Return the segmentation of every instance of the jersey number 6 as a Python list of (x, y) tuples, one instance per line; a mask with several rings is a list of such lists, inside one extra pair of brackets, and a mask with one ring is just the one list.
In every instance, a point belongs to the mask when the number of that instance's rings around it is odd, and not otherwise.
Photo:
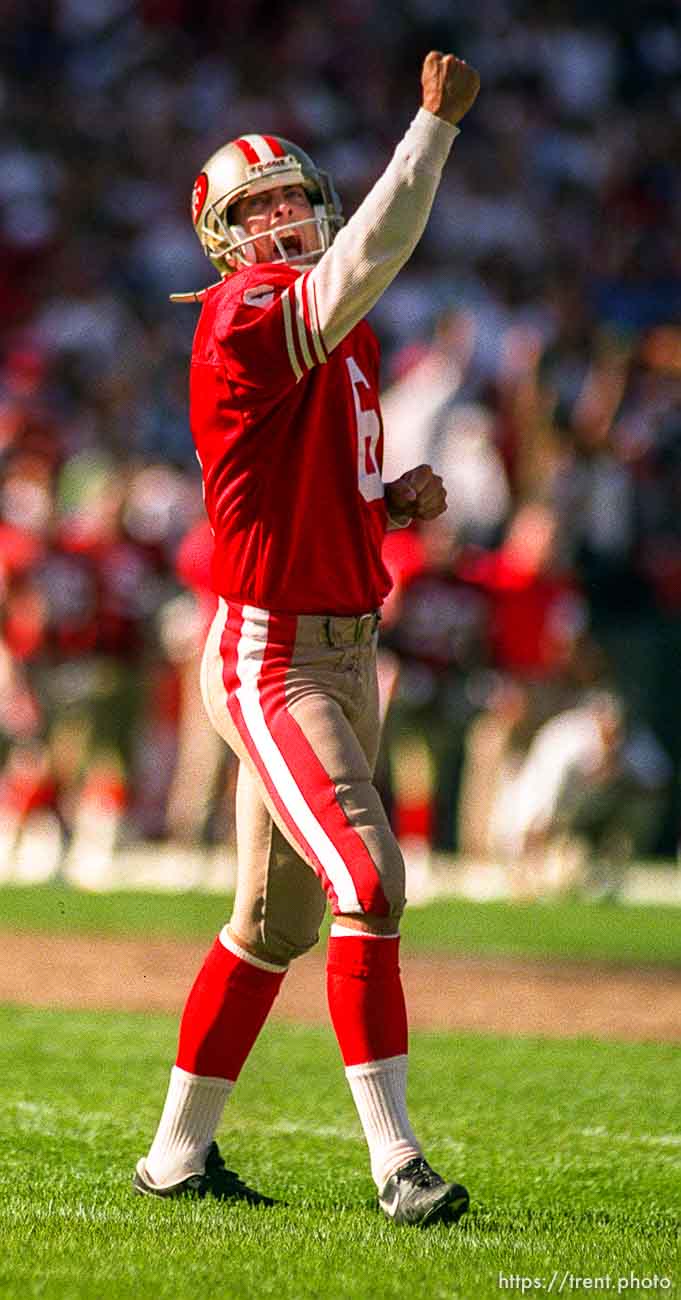
[(370, 384), (352, 356), (347, 356), (346, 363), (352, 389), (357, 425), (357, 448), (358, 484), (361, 495), (368, 503), (384, 496), (384, 487), (377, 459), (377, 447), (381, 430), (379, 416), (375, 409), (363, 410), (360, 403), (359, 388), (361, 384), (370, 391)]

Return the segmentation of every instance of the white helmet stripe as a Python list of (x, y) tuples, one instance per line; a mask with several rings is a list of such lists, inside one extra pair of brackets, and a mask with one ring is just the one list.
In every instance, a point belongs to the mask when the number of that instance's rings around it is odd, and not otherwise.
[[(261, 135), (247, 135), (240, 138), (254, 151), (257, 156), (254, 160), (249, 158), (249, 161), (256, 161), (262, 163), (272, 162), (276, 158), (285, 156), (282, 147), (277, 145), (273, 137), (268, 138)], [(272, 146), (276, 144), (276, 148)]]

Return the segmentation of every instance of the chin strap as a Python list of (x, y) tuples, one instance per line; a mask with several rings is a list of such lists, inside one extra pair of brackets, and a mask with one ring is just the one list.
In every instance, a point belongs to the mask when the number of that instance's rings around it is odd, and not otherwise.
[(181, 293), (173, 293), (169, 295), (169, 300), (174, 303), (187, 303), (194, 302), (199, 303), (203, 301), (212, 288), (217, 287), (223, 283), (225, 279), (221, 278), (220, 280), (200, 290)]

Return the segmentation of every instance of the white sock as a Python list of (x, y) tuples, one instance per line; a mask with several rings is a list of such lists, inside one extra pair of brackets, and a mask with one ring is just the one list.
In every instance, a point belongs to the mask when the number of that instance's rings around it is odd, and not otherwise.
[(411, 1159), (423, 1153), (410, 1125), (406, 1107), (407, 1055), (345, 1067), (345, 1071), (369, 1148), (372, 1176), (380, 1191), (390, 1176)]
[(233, 1082), (220, 1078), (198, 1076), (174, 1066), (171, 1071), (169, 1087), (159, 1126), (144, 1164), (144, 1173), (157, 1185), (163, 1187), (172, 1185), (191, 1175), (204, 1172), (205, 1160), (228, 1097), (234, 1086)]

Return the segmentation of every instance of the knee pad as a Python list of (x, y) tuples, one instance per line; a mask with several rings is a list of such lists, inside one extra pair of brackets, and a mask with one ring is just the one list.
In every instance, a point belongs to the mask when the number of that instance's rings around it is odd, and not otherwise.
[(305, 935), (300, 934), (295, 936), (269, 930), (261, 942), (269, 956), (264, 959), (278, 963), (288, 963), (303, 955), (316, 945), (319, 938), (319, 931), (311, 935)]
[(318, 943), (319, 931), (305, 935), (301, 934), (295, 935), (288, 934), (266, 927), (263, 923), (245, 927), (242, 922), (234, 931), (253, 954), (263, 961), (277, 965), (286, 966), (296, 958), (303, 955)]

